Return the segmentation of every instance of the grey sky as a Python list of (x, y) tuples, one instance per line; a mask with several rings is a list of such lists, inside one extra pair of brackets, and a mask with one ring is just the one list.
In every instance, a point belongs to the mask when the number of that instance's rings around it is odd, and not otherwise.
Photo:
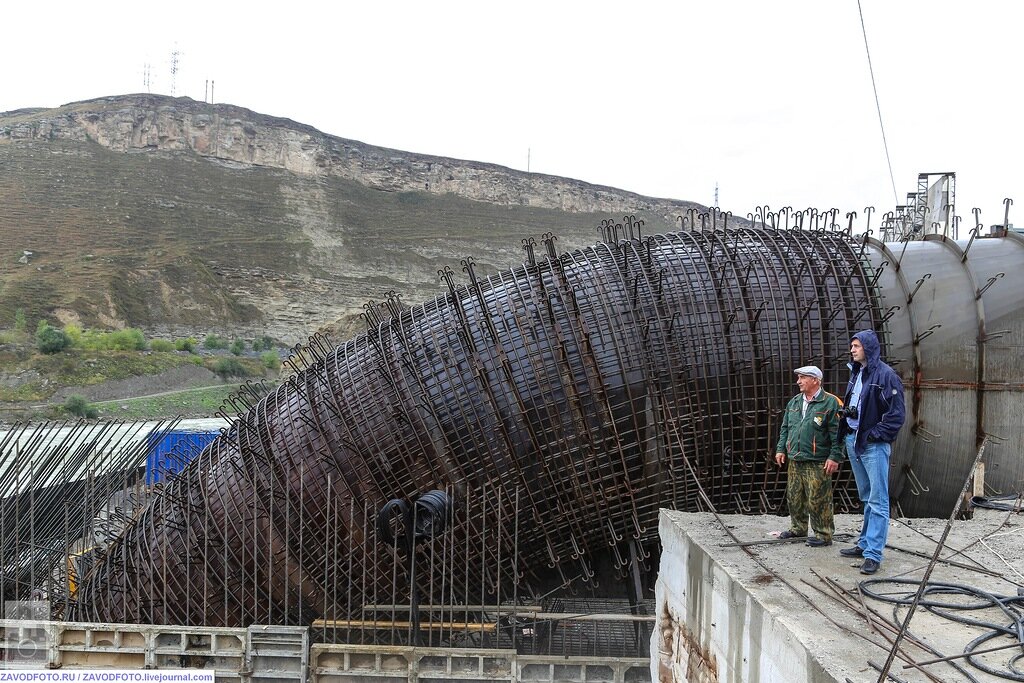
[[(150, 91), (171, 94), (170, 55), (176, 46), (180, 53), (175, 93), (203, 100), (205, 81), (214, 81), (214, 99), (306, 123), (330, 134), (397, 149), (495, 163), (517, 169), (532, 171), (571, 177), (645, 194), (711, 203), (717, 181), (721, 208), (743, 215), (759, 204), (862, 211), (869, 204), (884, 212), (897, 204), (885, 159), (856, 0), (669, 2), (476, 2), (202, 3), (185, 0), (168, 5), (131, 2), (8, 4), (2, 14), (0, 111), (144, 91), (144, 65), (150, 64)], [(957, 212), (971, 222), (971, 207), (981, 207), (984, 224), (1002, 222), (1004, 196), (1024, 202), (1019, 105), (1023, 3), (994, 1), (861, 0), (899, 199), (915, 189), (918, 171), (957, 171)]]

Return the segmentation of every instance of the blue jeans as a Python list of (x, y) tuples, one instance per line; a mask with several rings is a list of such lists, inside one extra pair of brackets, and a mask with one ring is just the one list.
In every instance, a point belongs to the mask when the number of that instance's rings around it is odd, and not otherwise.
[(889, 502), (889, 467), (891, 451), (891, 444), (878, 442), (867, 444), (863, 454), (857, 455), (854, 450), (856, 434), (848, 434), (846, 438), (847, 452), (856, 481), (859, 497), (864, 509), (864, 518), (858, 546), (862, 549), (865, 557), (881, 562), (888, 532), (890, 515)]

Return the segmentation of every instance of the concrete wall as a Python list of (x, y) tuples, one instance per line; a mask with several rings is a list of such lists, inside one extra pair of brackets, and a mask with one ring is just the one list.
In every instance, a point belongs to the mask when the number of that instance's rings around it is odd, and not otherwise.
[(703, 548), (690, 538), (677, 513), (661, 510), (659, 528), (663, 549), (656, 591), (657, 626), (652, 637), (651, 676), (660, 683), (821, 683), (837, 681), (810, 656), (799, 635), (756, 598)]
[(214, 672), (218, 683), (237, 683), (247, 677), (250, 640), (246, 628), (196, 628), (99, 623), (43, 622), (3, 619), (0, 623), (0, 646), (4, 668), (58, 669), (149, 669), (154, 670), (201, 669)]
[(318, 683), (378, 683), (385, 682), (432, 683), (455, 680), (465, 683), (642, 683), (648, 680), (649, 664), (647, 660), (630, 658), (598, 658), (531, 655), (520, 655), (510, 650), (486, 650), (331, 644), (316, 644), (311, 649), (311, 681)]
[(144, 625), (27, 621), (0, 618), (0, 668), (63, 669), (145, 669), (154, 670), (199, 669), (214, 672), (217, 683), (422, 683), (456, 680), (466, 683), (646, 683), (649, 679), (649, 661), (641, 658), (604, 658), (519, 655), (513, 650), (483, 650), (337, 644), (309, 644), (307, 628), (253, 625), (247, 628), (175, 627)]

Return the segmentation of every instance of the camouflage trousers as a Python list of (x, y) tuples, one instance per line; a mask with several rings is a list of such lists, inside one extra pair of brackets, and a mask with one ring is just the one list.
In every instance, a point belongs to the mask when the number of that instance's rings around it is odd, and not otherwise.
[(789, 459), (788, 463), (787, 502), (791, 517), (791, 531), (798, 535), (806, 535), (808, 531), (808, 516), (810, 520), (810, 525), (817, 537), (827, 541), (831, 541), (834, 529), (832, 479), (823, 469), (823, 461), (796, 461)]

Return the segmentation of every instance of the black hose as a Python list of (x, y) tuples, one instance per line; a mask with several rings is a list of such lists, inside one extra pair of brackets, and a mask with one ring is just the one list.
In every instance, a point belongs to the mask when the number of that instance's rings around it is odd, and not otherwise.
[(395, 498), (389, 501), (383, 505), (377, 515), (376, 522), (378, 538), (387, 545), (398, 545), (405, 547), (409, 511), (409, 506), (404, 500)]
[(443, 490), (432, 490), (422, 495), (414, 504), (415, 518), (415, 540), (428, 539), (444, 533), (447, 527), (452, 505), (450, 498)]
[[(965, 645), (966, 661), (979, 670), (1006, 680), (1024, 681), (1024, 672), (1017, 665), (1024, 656), (1024, 595), (1004, 596), (991, 593), (975, 587), (956, 583), (930, 582), (925, 586), (918, 604), (937, 616), (988, 631)], [(911, 605), (920, 585), (919, 581), (907, 579), (881, 578), (866, 580), (860, 583), (860, 589), (866, 595), (880, 601), (894, 604), (894, 614), (901, 605)], [(971, 654), (993, 639), (1005, 636), (1014, 638), (1021, 644), (1022, 652), (1010, 657), (1004, 669), (995, 669)], [(990, 621), (964, 616), (956, 612), (987, 609), (997, 608), (1007, 617), (1007, 623), (999, 624)], [(907, 592), (901, 594), (894, 590), (875, 590), (884, 585), (899, 585), (908, 586)], [(941, 596), (966, 596), (970, 601), (963, 602), (941, 599)]]
[[(1013, 493), (996, 496), (982, 497), (984, 496), (976, 496), (972, 497), (970, 502), (973, 507), (1005, 511), (1022, 512), (1021, 501), (1023, 493)], [(1014, 503), (1003, 503), (994, 501), (1014, 501)]]

